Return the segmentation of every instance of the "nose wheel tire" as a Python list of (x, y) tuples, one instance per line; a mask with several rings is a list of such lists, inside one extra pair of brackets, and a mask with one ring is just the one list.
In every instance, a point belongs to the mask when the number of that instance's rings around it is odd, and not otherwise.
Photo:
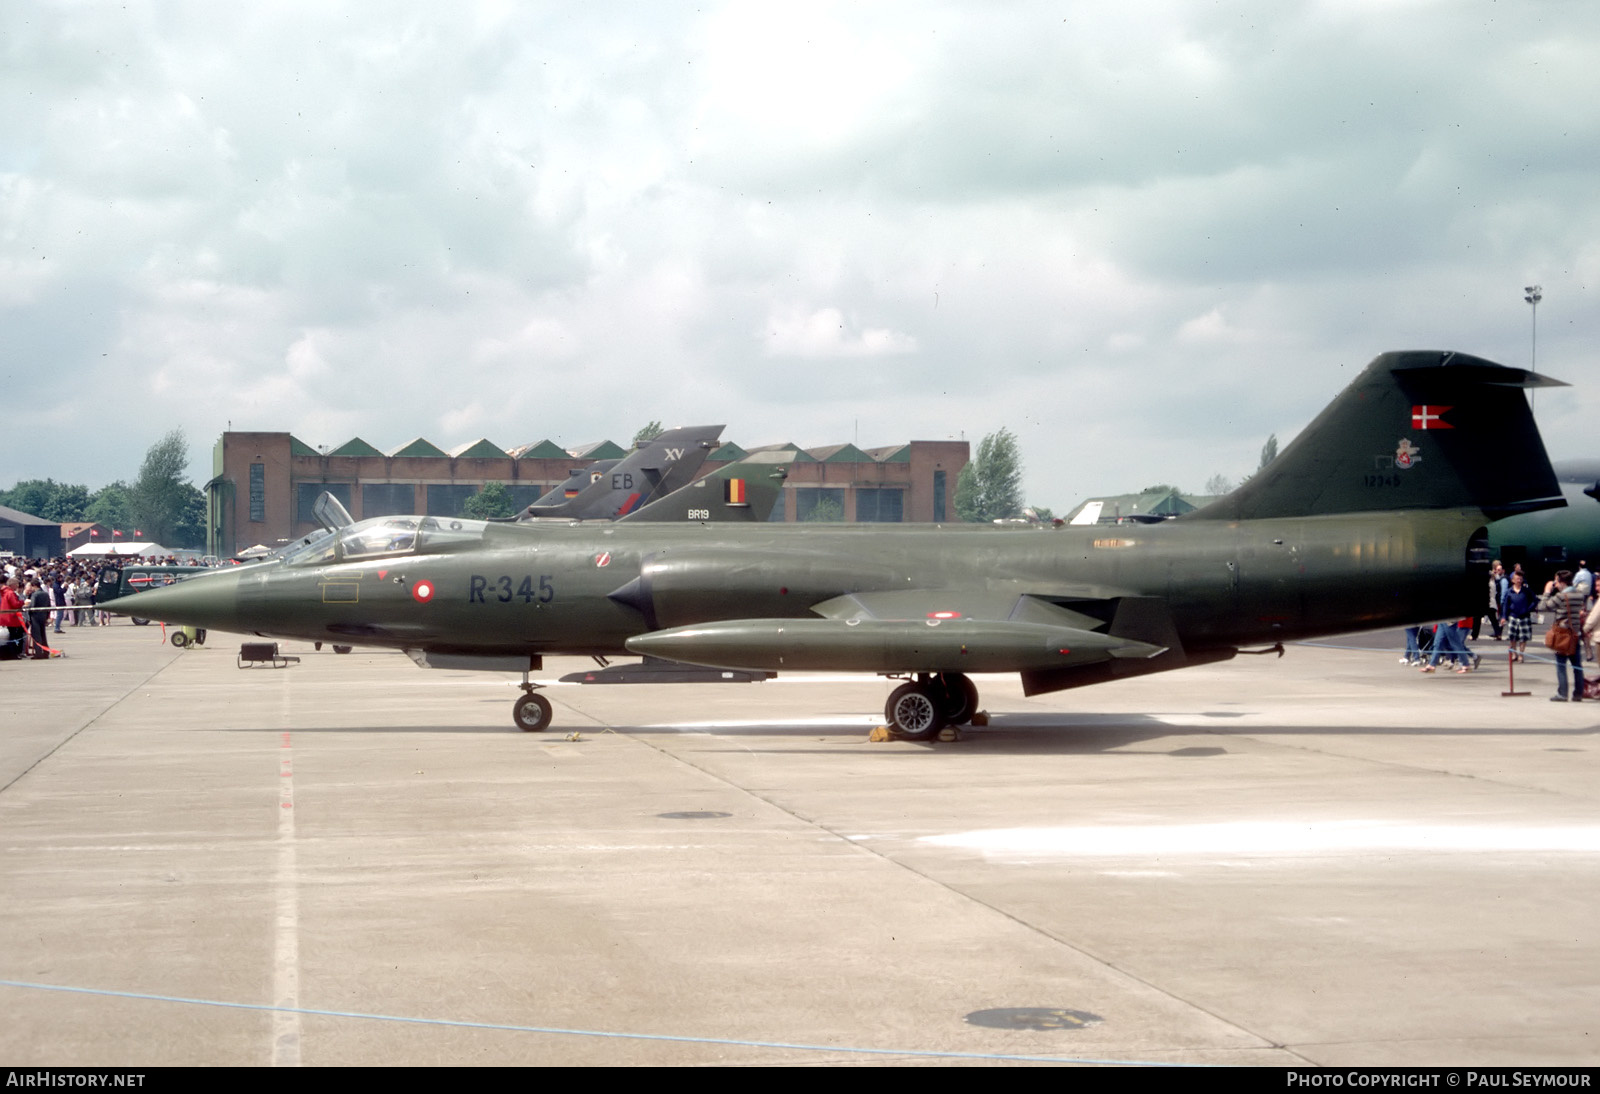
[(891, 729), (902, 739), (914, 741), (931, 740), (944, 725), (942, 695), (933, 687), (920, 681), (902, 684), (891, 693), (885, 708), (885, 717)]
[(553, 713), (551, 705), (544, 697), (536, 693), (527, 693), (515, 701), (513, 713), (513, 720), (517, 727), (524, 732), (541, 732), (549, 726)]

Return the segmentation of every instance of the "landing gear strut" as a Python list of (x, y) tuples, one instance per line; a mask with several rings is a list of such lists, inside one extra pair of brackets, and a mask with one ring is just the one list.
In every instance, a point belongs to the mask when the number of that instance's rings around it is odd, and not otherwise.
[(977, 710), (978, 694), (975, 686), (965, 674), (953, 673), (935, 674), (924, 673), (896, 688), (891, 694), (885, 708), (885, 718), (891, 728), (900, 739), (916, 741), (932, 740), (944, 726), (968, 724)]
[(532, 683), (528, 676), (528, 672), (524, 670), (521, 686), (524, 694), (515, 701), (513, 709), (513, 720), (516, 727), (525, 732), (542, 732), (550, 725), (553, 714), (551, 703), (535, 690), (539, 685)]

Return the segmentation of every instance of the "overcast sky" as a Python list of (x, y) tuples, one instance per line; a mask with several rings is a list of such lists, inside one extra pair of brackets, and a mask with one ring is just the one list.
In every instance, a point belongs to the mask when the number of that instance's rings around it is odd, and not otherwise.
[(1539, 282), (1538, 366), (1575, 386), (1538, 395), (1537, 412), (1553, 457), (1596, 456), (1600, 330), (1600, 5), (1590, 0), (1430, 0), (808, 3), (87, 3), (11, 0), (0, 7), (0, 488), (32, 476), (100, 484), (133, 475), (147, 446), (174, 426), (187, 431), (197, 485), (210, 476), (210, 448), (223, 429), (287, 430), (316, 446), (361, 436), (387, 451), (420, 434), (446, 448), (484, 436), (496, 443), (626, 441), (643, 422), (726, 422), (731, 440), (872, 446), (1013, 430), (1022, 442), (1028, 500), (1064, 511), (1081, 498), (1170, 480), (1189, 490), (1252, 471), (1269, 432), (1286, 442), (1376, 353), (1393, 348), (1449, 348), (1526, 366), (1532, 330), (1521, 287)]

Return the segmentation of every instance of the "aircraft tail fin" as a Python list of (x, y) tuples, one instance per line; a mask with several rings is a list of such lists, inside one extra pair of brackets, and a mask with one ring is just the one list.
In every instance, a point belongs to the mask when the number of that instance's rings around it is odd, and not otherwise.
[(618, 519), (632, 521), (719, 521), (766, 522), (780, 498), (788, 467), (797, 455), (795, 449), (756, 451), (740, 461), (727, 465), (689, 485), (657, 499)]
[(650, 439), (637, 442), (633, 451), (613, 462), (592, 465), (590, 480), (585, 486), (580, 475), (557, 489), (566, 495), (574, 484), (579, 492), (557, 499), (553, 491), (519, 513), (519, 518), (619, 519), (666, 495), (689, 481), (715, 446), (724, 425), (671, 428)]
[(1477, 508), (1491, 519), (1565, 504), (1522, 388), (1567, 386), (1545, 376), (1455, 352), (1408, 351), (1381, 354), (1280, 454), (1239, 489), (1178, 520), (1234, 520), (1396, 510)]

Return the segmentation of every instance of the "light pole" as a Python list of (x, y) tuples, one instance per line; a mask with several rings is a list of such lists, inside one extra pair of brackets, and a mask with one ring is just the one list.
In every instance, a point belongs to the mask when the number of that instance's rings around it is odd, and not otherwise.
[(1532, 326), (1530, 352), (1530, 370), (1537, 373), (1536, 354), (1537, 308), (1542, 299), (1542, 286), (1538, 285), (1525, 286), (1525, 301), (1532, 307)]
[[(1537, 319), (1537, 308), (1542, 298), (1542, 286), (1538, 285), (1525, 286), (1525, 300), (1531, 307), (1530, 370), (1536, 376), (1537, 372), (1536, 351)], [(1530, 411), (1532, 410), (1536, 397), (1535, 389), (1530, 389)]]

